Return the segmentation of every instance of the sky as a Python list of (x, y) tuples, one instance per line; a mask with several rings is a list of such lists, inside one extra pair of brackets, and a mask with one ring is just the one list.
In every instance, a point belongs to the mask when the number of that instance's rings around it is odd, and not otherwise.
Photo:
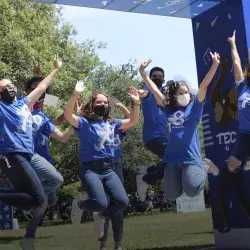
[(192, 29), (192, 24), (190, 19), (167, 17), (121, 12), (70, 6), (63, 6), (62, 17), (65, 22), (69, 22), (78, 32), (76, 39), (79, 42), (89, 39), (97, 41), (101, 41), (107, 43), (107, 48), (98, 53), (101, 59), (109, 64), (117, 66), (126, 63), (131, 59), (135, 59), (139, 63), (150, 58), (153, 60), (149, 68), (156, 66), (162, 67), (165, 71), (165, 80), (178, 79), (185, 79), (193, 90), (198, 88)]

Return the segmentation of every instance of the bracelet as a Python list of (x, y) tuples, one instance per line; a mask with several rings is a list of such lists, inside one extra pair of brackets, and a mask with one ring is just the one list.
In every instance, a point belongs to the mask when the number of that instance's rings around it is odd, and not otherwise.
[(134, 101), (134, 105), (141, 105), (141, 103), (140, 102), (136, 103)]

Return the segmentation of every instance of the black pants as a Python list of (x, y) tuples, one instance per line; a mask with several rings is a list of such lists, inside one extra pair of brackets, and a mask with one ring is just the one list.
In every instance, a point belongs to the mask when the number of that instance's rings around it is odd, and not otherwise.
[(9, 180), (13, 187), (13, 190), (3, 191), (5, 190), (0, 190), (0, 201), (4, 202), (15, 207), (23, 209), (28, 209), (37, 207), (43, 204), (45, 198), (43, 188), (41, 183), (37, 175), (29, 163), (29, 159), (28, 155), (19, 153), (14, 153), (3, 156), (0, 156), (0, 167)]

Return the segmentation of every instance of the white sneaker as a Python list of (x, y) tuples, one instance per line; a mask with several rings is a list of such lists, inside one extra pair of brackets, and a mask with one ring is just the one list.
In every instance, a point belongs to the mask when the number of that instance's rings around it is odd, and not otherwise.
[(140, 175), (144, 175), (148, 173), (147, 172), (148, 166), (140, 166), (139, 169), (140, 169), (139, 172)]
[(94, 223), (94, 229), (96, 233), (98, 239), (102, 238), (104, 235), (104, 229), (105, 219), (99, 212), (95, 212), (93, 213)]
[(71, 220), (72, 224), (81, 224), (81, 220), (83, 212), (83, 211), (78, 205), (78, 203), (81, 201), (79, 200), (81, 199), (77, 198), (75, 199), (74, 199), (72, 203), (71, 214)]
[(209, 173), (213, 174), (215, 176), (219, 175), (219, 170), (215, 164), (209, 159), (207, 158), (203, 158), (203, 163), (208, 172)]
[(29, 238), (26, 238), (22, 239), (19, 243), (20, 246), (22, 250), (35, 250), (34, 239)]
[(149, 185), (143, 181), (143, 176), (145, 175), (137, 175), (136, 178), (137, 187), (137, 191), (139, 199), (143, 202), (146, 198), (147, 188), (148, 190)]

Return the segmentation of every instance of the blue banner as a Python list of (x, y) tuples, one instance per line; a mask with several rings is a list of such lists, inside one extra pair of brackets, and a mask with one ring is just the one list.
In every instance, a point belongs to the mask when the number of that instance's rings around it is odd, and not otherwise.
[(213, 161), (219, 169), (219, 176), (209, 176), (209, 184), (211, 197), (213, 222), (215, 233), (216, 246), (227, 249), (234, 248), (239, 249), (241, 248), (250, 249), (250, 236), (249, 238), (250, 228), (250, 172), (243, 169), (236, 174), (229, 173), (227, 169), (227, 160), (231, 155), (237, 139), (238, 131), (237, 98), (237, 93), (234, 88), (235, 85), (231, 57), (230, 45), (227, 41), (227, 37), (232, 36), (234, 30), (237, 30), (236, 39), (240, 56), (244, 65), (248, 64), (248, 53), (244, 19), (243, 8), (241, 0), (235, 1), (227, 1), (218, 5), (192, 20), (196, 58), (198, 77), (200, 84), (211, 66), (210, 52), (217, 52), (221, 54), (222, 62), (228, 57), (228, 65), (222, 63), (225, 69), (220, 81), (218, 81), (218, 76), (223, 72), (219, 70), (215, 78), (209, 88), (202, 121), (204, 134), (204, 141), (206, 156)]

